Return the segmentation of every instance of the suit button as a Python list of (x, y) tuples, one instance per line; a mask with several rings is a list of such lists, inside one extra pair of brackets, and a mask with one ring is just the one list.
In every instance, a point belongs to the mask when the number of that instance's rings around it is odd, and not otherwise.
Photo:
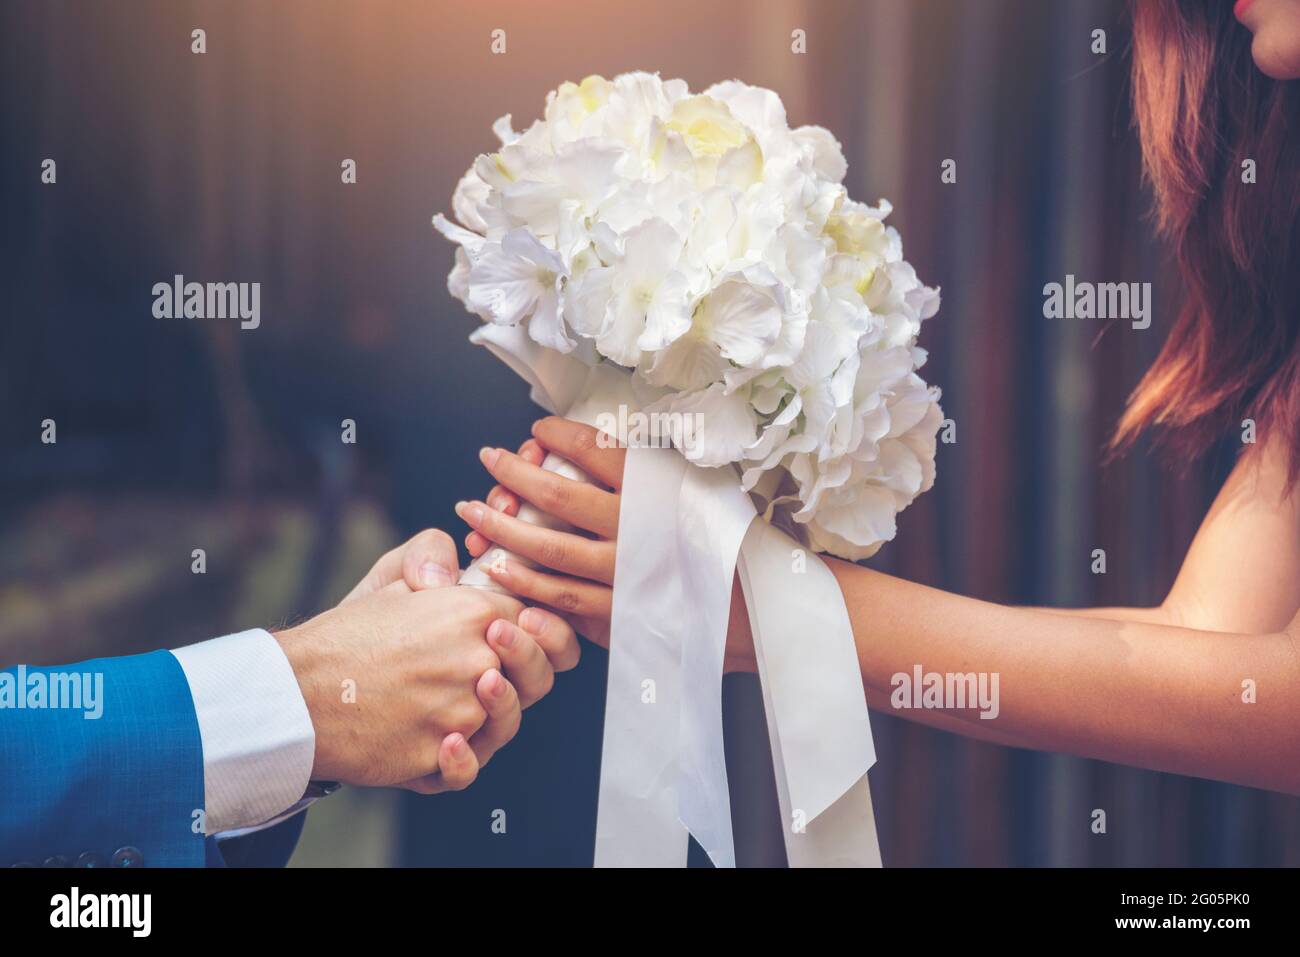
[(143, 866), (143, 859), (140, 851), (136, 848), (129, 846), (125, 846), (117, 850), (113, 855), (111, 861), (111, 866), (120, 868), (139, 867)]
[(61, 855), (55, 855), (48, 858), (44, 861), (42, 866), (48, 868), (64, 868), (68, 867), (68, 862), (67, 858)]
[(73, 866), (79, 868), (97, 868), (105, 866), (103, 858), (98, 854), (91, 852), (84, 852), (76, 860)]

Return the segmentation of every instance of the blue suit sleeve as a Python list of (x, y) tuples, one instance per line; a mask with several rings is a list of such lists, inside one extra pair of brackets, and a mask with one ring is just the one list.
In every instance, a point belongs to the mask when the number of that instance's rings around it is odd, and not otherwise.
[(204, 799), (204, 772), (201, 740), (189, 687), (179, 663), (170, 653), (163, 651), (138, 656), (92, 660), (69, 666), (0, 669), (0, 866), (27, 863), (38, 865), (50, 859), (121, 866), (203, 866), (206, 860), (201, 815)]

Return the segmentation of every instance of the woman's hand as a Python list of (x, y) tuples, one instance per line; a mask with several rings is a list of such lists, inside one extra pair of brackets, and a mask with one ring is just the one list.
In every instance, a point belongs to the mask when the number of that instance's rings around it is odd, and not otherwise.
[[(456, 507), (457, 514), (473, 529), (465, 544), (476, 558), (494, 544), (545, 567), (549, 571), (536, 570), (514, 560), (484, 565), (485, 572), (515, 595), (549, 606), (569, 619), (580, 633), (599, 644), (607, 644), (621, 488), (625, 449), (599, 447), (596, 429), (552, 416), (534, 424), (532, 440), (523, 444), (518, 455), (502, 449), (484, 448), (479, 457), (498, 483), (484, 501), (461, 502)], [(555, 531), (535, 526), (515, 517), (521, 499), (588, 534)], [(547, 451), (555, 452), (585, 471), (595, 484), (570, 480), (539, 467)]]
[[(553, 416), (534, 423), (533, 436), (516, 455), (502, 449), (485, 449), (479, 454), (486, 468), (500, 484), (492, 489), (485, 502), (459, 503), (457, 512), (473, 529), (465, 543), (476, 558), (494, 543), (547, 569), (535, 570), (513, 561), (484, 567), (490, 576), (519, 597), (552, 607), (571, 621), (577, 631), (596, 643), (607, 646), (623, 472), (627, 450), (599, 440), (596, 428)], [(756, 666), (743, 596), (738, 583), (733, 587), (731, 620), (727, 639), (726, 670), (756, 670)], [(520, 498), (589, 534), (550, 530), (534, 526), (516, 518)], [(568, 460), (586, 472), (596, 485), (573, 481), (539, 468), (548, 450)]]

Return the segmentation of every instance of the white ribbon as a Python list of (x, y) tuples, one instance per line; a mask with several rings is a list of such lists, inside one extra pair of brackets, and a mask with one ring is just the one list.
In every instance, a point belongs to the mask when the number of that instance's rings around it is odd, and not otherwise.
[[(664, 530), (663, 509), (675, 508), (687, 462), (671, 450), (633, 449), (628, 452), (623, 476), (622, 501), (639, 503), (635, 509), (623, 505), (620, 510), (620, 541), (630, 544), (617, 550), (613, 603), (595, 849), (595, 866), (685, 867), (688, 848), (687, 829), (679, 814), (678, 790), (681, 768), (679, 741), (683, 690), (681, 617), (685, 614), (683, 580), (676, 572), (676, 556), (672, 548), (639, 549), (631, 543), (651, 541)], [(655, 614), (643, 614), (647, 595), (657, 595), (660, 603)]]
[(817, 555), (806, 552), (788, 535), (760, 520), (752, 525), (743, 544), (738, 569), (746, 601), (760, 675), (789, 866), (794, 867), (819, 866), (882, 866), (866, 772), (877, 760), (848, 612), (834, 576)]
[[(672, 450), (631, 448), (627, 453), (622, 491), (611, 637), (595, 865), (684, 865), (688, 847), (684, 838), (647, 853), (642, 837), (650, 808), (673, 812), (672, 821), (693, 835), (717, 867), (733, 867), (735, 860), (722, 730), (721, 683), (735, 561), (755, 510), (732, 469), (699, 469)], [(660, 802), (654, 792), (666, 784), (677, 800)], [(655, 759), (648, 764), (641, 743), (654, 739)], [(666, 821), (649, 827), (651, 834), (670, 834)]]
[[(736, 864), (722, 733), (721, 682), (733, 576), (738, 574), (744, 591), (759, 667), (790, 866), (880, 866), (867, 774), (875, 755), (849, 618), (838, 585), (825, 563), (758, 517), (733, 468), (701, 469), (671, 449), (629, 449), (623, 478), (596, 839), (596, 866), (685, 866), (689, 832), (721, 868)], [(487, 347), (530, 383), (532, 399), (549, 411), (594, 424), (598, 413), (640, 408), (632, 378), (605, 365), (591, 366), (535, 344), (520, 327), (486, 326), (470, 338)], [(463, 572), (461, 583), (497, 588), (480, 566), (503, 556), (494, 548)], [(572, 464), (549, 454), (543, 467), (582, 481), (587, 477)], [(556, 528), (554, 520), (525, 503), (519, 518)]]

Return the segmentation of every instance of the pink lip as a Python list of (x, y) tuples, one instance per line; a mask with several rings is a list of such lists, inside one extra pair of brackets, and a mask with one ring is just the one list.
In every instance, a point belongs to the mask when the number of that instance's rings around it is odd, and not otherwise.
[(1240, 21), (1245, 12), (1252, 4), (1255, 0), (1236, 0), (1233, 10), (1234, 16)]

